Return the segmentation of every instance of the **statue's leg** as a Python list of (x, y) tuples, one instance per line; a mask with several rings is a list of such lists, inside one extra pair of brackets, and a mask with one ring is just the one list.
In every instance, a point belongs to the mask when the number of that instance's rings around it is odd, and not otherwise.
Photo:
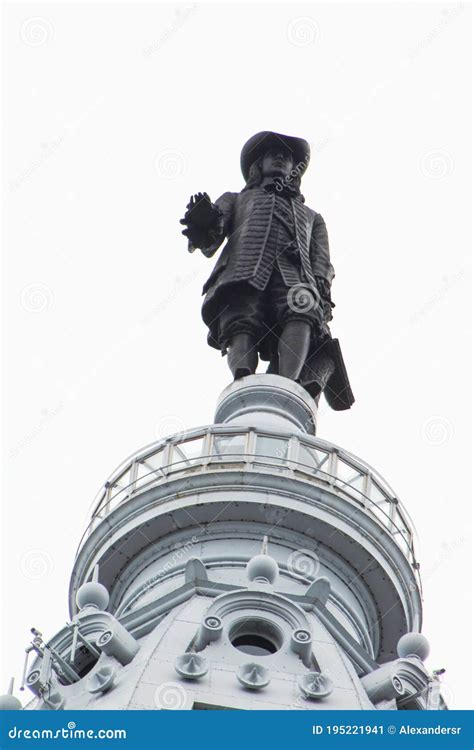
[(275, 268), (270, 279), (267, 289), (267, 295), (270, 311), (270, 318), (268, 322), (278, 333), (278, 375), (297, 381), (301, 373), (310, 349), (312, 333), (312, 323), (308, 312), (305, 308), (300, 312), (291, 304), (292, 300), (291, 289), (285, 281), (279, 268)]
[(280, 338), (278, 346), (279, 362), (279, 374), (284, 377), (294, 380), (298, 380), (309, 351), (311, 336), (311, 327), (309, 321), (290, 319), (284, 326)]
[(227, 351), (228, 364), (235, 380), (255, 373), (258, 363), (258, 343), (262, 334), (263, 306), (263, 298), (261, 292), (247, 283), (229, 285), (226, 291), (225, 306), (220, 316), (220, 329), (223, 342)]
[(227, 356), (228, 360), (228, 365), (235, 380), (255, 373), (258, 363), (258, 355), (257, 348), (253, 335), (246, 333), (238, 333), (232, 337)]

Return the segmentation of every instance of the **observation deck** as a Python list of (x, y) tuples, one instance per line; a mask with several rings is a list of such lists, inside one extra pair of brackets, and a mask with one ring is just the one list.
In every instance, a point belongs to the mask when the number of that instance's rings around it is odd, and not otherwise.
[(210, 472), (240, 469), (246, 472), (267, 472), (307, 482), (328, 489), (370, 515), (393, 538), (415, 570), (419, 570), (414, 545), (414, 528), (401, 501), (385, 480), (369, 464), (341, 448), (314, 436), (285, 435), (276, 431), (217, 424), (183, 432), (151, 444), (130, 456), (112, 473), (99, 492), (93, 506), (91, 518), (79, 546), (112, 511), (135, 496), (173, 479), (189, 477)]
[[(110, 476), (95, 499), (91, 517), (79, 545), (70, 586), (70, 614), (76, 611), (75, 594), (79, 586), (90, 578), (95, 565), (99, 564), (101, 580), (111, 593), (111, 611), (126, 612), (125, 601), (137, 600), (137, 592), (150, 575), (160, 550), (171, 544), (185, 546), (189, 539), (198, 540), (202, 561), (223, 568), (245, 566), (248, 556), (239, 554), (240, 539), (261, 539), (263, 533), (287, 550), (316, 550), (324, 573), (331, 570), (339, 581), (342, 602), (355, 596), (364, 614), (366, 637), (371, 640), (373, 656), (383, 661), (393, 658), (397, 641), (404, 632), (421, 629), (421, 587), (414, 543), (414, 529), (406, 510), (388, 483), (365, 461), (315, 435), (317, 413), (314, 402), (299, 385), (277, 376), (255, 375), (233, 383), (220, 395), (214, 424), (187, 431), (149, 445), (127, 458)], [(185, 562), (176, 561), (172, 572), (166, 570), (166, 579), (181, 575)], [(224, 545), (225, 553), (211, 554), (209, 545), (214, 538)], [(294, 572), (280, 559), (281, 576), (294, 577)]]

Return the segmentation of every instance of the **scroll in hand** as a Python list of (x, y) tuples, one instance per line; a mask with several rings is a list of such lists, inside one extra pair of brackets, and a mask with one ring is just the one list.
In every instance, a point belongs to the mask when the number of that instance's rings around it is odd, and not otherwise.
[(208, 194), (200, 192), (190, 197), (185, 216), (179, 222), (187, 227), (181, 232), (189, 239), (188, 249), (192, 252), (197, 247), (202, 247), (206, 245), (210, 237), (209, 231), (221, 216), (219, 209), (212, 203)]

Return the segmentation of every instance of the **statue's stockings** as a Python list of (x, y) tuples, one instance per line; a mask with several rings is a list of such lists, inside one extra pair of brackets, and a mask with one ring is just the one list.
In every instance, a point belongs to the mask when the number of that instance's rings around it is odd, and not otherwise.
[[(291, 320), (285, 325), (279, 339), (278, 348), (278, 374), (293, 380), (298, 380), (309, 350), (311, 335), (311, 327), (307, 321)], [(228, 363), (235, 380), (251, 374), (255, 373), (258, 363), (258, 354), (256, 342), (250, 334), (243, 333), (234, 335), (228, 350)]]

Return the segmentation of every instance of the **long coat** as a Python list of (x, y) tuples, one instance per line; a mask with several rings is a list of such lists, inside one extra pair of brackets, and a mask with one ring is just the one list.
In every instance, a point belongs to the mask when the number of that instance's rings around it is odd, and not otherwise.
[[(215, 332), (219, 311), (225, 303), (225, 291), (229, 284), (246, 281), (258, 288), (264, 288), (261, 283), (265, 249), (271, 226), (276, 198), (274, 193), (269, 193), (261, 188), (252, 188), (238, 193), (226, 192), (215, 202), (221, 212), (219, 228), (202, 252), (208, 257), (212, 257), (226, 236), (227, 241), (213, 270), (203, 288), (204, 300), (202, 310), (203, 319), (210, 329), (209, 344), (219, 349)], [(308, 283), (313, 287), (317, 278), (322, 279), (330, 286), (334, 276), (334, 270), (330, 261), (328, 235), (323, 218), (304, 204), (300, 197), (291, 198), (298, 249), (302, 260), (301, 266), (307, 269)]]

